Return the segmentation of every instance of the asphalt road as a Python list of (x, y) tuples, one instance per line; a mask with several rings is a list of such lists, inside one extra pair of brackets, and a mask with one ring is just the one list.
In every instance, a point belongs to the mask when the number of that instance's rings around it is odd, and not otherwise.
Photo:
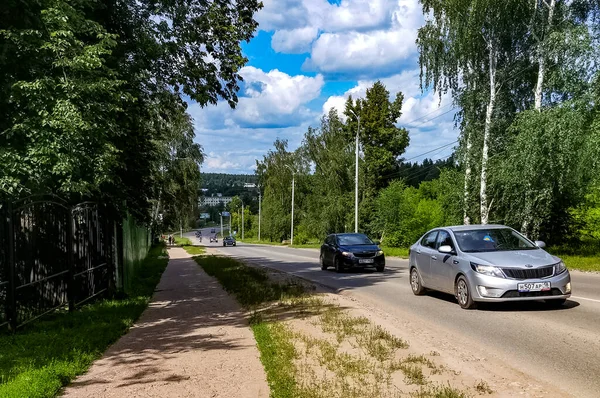
[[(563, 389), (567, 393), (579, 397), (600, 397), (600, 275), (572, 272), (573, 295), (561, 309), (551, 309), (542, 302), (532, 302), (497, 304), (488, 304), (475, 311), (462, 310), (451, 295), (432, 293), (422, 296), (413, 296), (408, 280), (408, 260), (387, 258), (385, 273), (365, 271), (337, 274), (332, 270), (324, 271), (320, 270), (318, 250), (258, 245), (247, 245), (240, 242), (237, 247), (223, 248), (220, 243), (212, 244), (225, 254), (290, 273), (316, 282), (370, 304), (395, 317), (417, 318), (437, 331), (441, 331), (465, 346), (470, 344), (521, 371)], [(208, 230), (201, 244), (208, 245)]]

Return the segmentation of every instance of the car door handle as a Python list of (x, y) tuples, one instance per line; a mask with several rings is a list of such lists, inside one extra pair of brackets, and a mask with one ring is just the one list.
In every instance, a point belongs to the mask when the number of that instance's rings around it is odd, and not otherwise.
[(421, 251), (419, 250), (416, 251), (417, 254), (421, 254)]
[(437, 260), (437, 256), (433, 255), (430, 257), (435, 260)]

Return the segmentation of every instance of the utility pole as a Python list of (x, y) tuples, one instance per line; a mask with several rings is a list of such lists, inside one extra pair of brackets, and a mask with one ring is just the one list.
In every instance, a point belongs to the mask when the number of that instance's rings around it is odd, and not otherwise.
[(244, 240), (244, 205), (242, 201), (242, 226), (241, 228), (242, 240)]
[(223, 229), (223, 219), (222, 212), (219, 213), (220, 217), (220, 222), (221, 236), (222, 240), (224, 238)]
[(291, 235), (290, 246), (293, 246), (294, 223), (294, 196), (295, 178), (295, 174), (293, 171), (292, 176), (292, 201), (291, 220)]
[(260, 243), (261, 235), (261, 194), (259, 191), (259, 210), (258, 227), (258, 240)]
[(360, 115), (357, 115), (354, 111), (350, 109), (350, 113), (351, 112), (357, 117), (358, 121), (358, 126), (356, 135), (355, 150), (355, 233), (358, 233), (358, 179), (359, 145), (360, 120)]

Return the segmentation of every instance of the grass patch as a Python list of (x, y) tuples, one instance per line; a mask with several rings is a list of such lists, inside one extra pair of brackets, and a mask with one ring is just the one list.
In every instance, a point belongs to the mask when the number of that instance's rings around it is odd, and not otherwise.
[(183, 249), (185, 249), (187, 253), (193, 256), (204, 254), (206, 251), (204, 247), (200, 246), (185, 245), (184, 244)]
[(175, 244), (175, 245), (180, 246), (191, 246), (192, 244), (191, 240), (189, 238), (183, 237), (174, 236)]
[(409, 256), (408, 251), (410, 250), (407, 248), (395, 247), (381, 246), (381, 247), (384, 252), (385, 256), (395, 257), (408, 258)]
[(463, 392), (448, 385), (449, 386), (435, 386), (422, 388), (418, 391), (410, 394), (411, 397), (418, 398), (466, 398), (469, 396)]
[(113, 343), (129, 329), (145, 309), (168, 262), (168, 258), (158, 258), (167, 254), (163, 245), (153, 247), (133, 278), (132, 293), (128, 298), (120, 300), (104, 300), (89, 304), (72, 313), (65, 311), (57, 312), (27, 326), (13, 334), (0, 333), (0, 397), (22, 398), (55, 397), (61, 389), (77, 376), (85, 372), (92, 362), (100, 357), (109, 345)]

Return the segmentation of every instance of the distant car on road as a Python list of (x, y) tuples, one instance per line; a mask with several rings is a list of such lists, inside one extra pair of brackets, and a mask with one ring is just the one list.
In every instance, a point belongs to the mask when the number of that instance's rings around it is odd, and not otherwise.
[(383, 273), (385, 266), (385, 257), (383, 252), (379, 246), (365, 235), (357, 233), (330, 234), (325, 240), (320, 250), (320, 262), (322, 270), (326, 270), (329, 266), (333, 266), (337, 272), (341, 272), (345, 269), (354, 268), (374, 268), (378, 271)]
[(223, 239), (223, 246), (236, 246), (236, 241), (234, 237), (230, 236), (229, 236)]
[(216, 231), (213, 227), (211, 230), (211, 234), (212, 232), (214, 234)]
[(467, 309), (474, 308), (477, 302), (492, 302), (534, 300), (544, 299), (551, 306), (561, 306), (571, 294), (571, 280), (569, 272), (560, 258), (551, 255), (542, 249), (546, 245), (541, 241), (533, 242), (511, 228), (501, 225), (466, 225), (437, 228), (426, 233), (409, 249), (410, 265), (410, 282), (413, 293), (419, 296), (429, 289), (453, 294), (461, 307)]
[(218, 239), (217, 235), (212, 236), (210, 237), (210, 241), (211, 243), (213, 242), (218, 243)]

